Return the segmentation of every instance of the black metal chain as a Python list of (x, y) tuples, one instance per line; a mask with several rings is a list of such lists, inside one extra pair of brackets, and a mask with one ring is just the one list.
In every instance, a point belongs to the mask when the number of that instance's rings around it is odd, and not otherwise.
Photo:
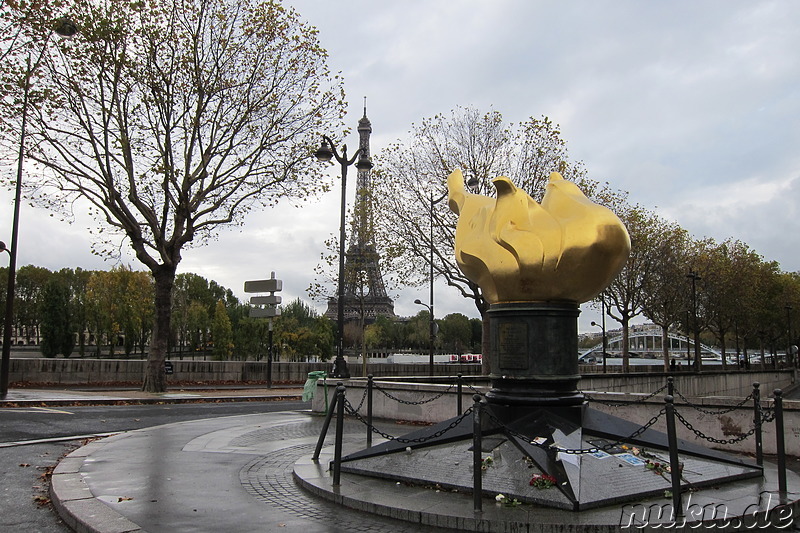
[(474, 393), (479, 395), (481, 396), (485, 396), (485, 393), (481, 391), (480, 391), (473, 386), (468, 383), (464, 383), (465, 386)]
[(666, 408), (662, 408), (657, 415), (653, 416), (648, 422), (626, 437), (618, 440), (612, 443), (604, 444), (603, 446), (586, 449), (564, 449), (553, 446), (550, 447), (562, 453), (576, 455), (579, 454), (596, 453), (599, 451), (605, 451), (626, 443), (634, 439), (651, 427), (666, 413)]
[(362, 397), (357, 408), (354, 410), (359, 411), (363, 405), (368, 393), (368, 388), (364, 388), (363, 392)]
[(665, 414), (667, 408), (662, 408), (660, 412), (649, 420), (648, 422), (626, 437), (611, 443), (608, 443), (600, 447), (594, 447), (586, 449), (570, 449), (557, 447), (555, 444), (548, 445), (538, 444), (530, 439), (531, 437), (523, 434), (507, 426), (493, 415), (488, 413), (489, 419), (500, 427), (509, 434), (538, 447), (550, 449), (559, 452), (574, 455), (596, 453), (600, 451), (606, 451), (634, 439), (655, 424), (661, 416)]
[(398, 398), (386, 391), (376, 384), (374, 384), (374, 388), (379, 391), (387, 397), (393, 400), (405, 405), (422, 405), (436, 400), (440, 398), (455, 387), (453, 383), (446, 389), (439, 394), (435, 396), (425, 400), (417, 401), (409, 401)]
[(393, 436), (380, 430), (373, 425), (369, 424), (352, 406), (346, 398), (344, 399), (346, 412), (368, 427), (374, 433), (386, 439), (404, 444), (416, 444), (425, 442), (440, 437), (457, 426), (468, 416), (472, 414), (474, 407), (470, 407), (461, 415), (453, 420), (449, 425), (426, 437), (415, 438), (411, 439)]
[(706, 409), (694, 404), (677, 389), (673, 390), (685, 403), (685, 405), (702, 413), (710, 415), (718, 415), (730, 413), (744, 406), (747, 402), (752, 401), (754, 397), (752, 393), (745, 398), (739, 403), (732, 407), (713, 410)]
[(664, 385), (664, 386), (646, 396), (636, 400), (629, 402), (619, 403), (603, 401), (589, 396), (585, 396), (587, 400), (591, 402), (595, 402), (612, 407), (619, 407), (628, 406), (634, 404), (643, 403), (657, 395), (666, 389), (667, 389), (668, 385)]
[(761, 416), (762, 423), (769, 422), (773, 422), (775, 419), (775, 409), (770, 407), (765, 408), (759, 405), (759, 412)]
[(676, 418), (688, 429), (694, 433), (698, 438), (706, 440), (706, 441), (718, 444), (735, 444), (741, 442), (755, 434), (757, 428), (753, 427), (747, 433), (741, 434), (737, 437), (728, 439), (717, 439), (706, 435), (692, 426), (692, 424), (683, 417), (676, 408), (675, 413)]

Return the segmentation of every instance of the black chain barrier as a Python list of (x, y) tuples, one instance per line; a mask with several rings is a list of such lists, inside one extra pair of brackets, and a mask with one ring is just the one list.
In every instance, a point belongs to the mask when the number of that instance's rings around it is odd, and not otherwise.
[(716, 409), (714, 410), (706, 409), (698, 405), (693, 403), (677, 389), (674, 389), (674, 393), (682, 399), (686, 403), (682, 404), (702, 413), (710, 415), (718, 415), (730, 413), (744, 406), (745, 404), (754, 399), (754, 395), (752, 393), (745, 398), (733, 407)]
[[(608, 450), (633, 440), (655, 424), (665, 413), (667, 409), (661, 409), (658, 414), (652, 417), (648, 422), (626, 437), (598, 447), (575, 449), (561, 448), (553, 444), (549, 445), (537, 444), (529, 437), (509, 427), (490, 413), (486, 413), (492, 421), (509, 434), (537, 446), (554, 450), (561, 453), (576, 455), (595, 453)], [(356, 408), (345, 398), (345, 411), (370, 429), (370, 431), (388, 440), (410, 444), (419, 444), (440, 437), (460, 424), (465, 418), (473, 413), (475, 407), (470, 407), (454, 420), (446, 427), (424, 438), (408, 439), (391, 435), (380, 430), (366, 420), (359, 412), (367, 397), (368, 391), (366, 387)], [(699, 438), (715, 444), (732, 445), (743, 441), (755, 434), (758, 428), (754, 427), (747, 432), (728, 439), (719, 439), (706, 435), (695, 427), (675, 409), (675, 416), (682, 424)], [(755, 397), (752, 393), (734, 406), (715, 410), (706, 409), (692, 402), (677, 389), (673, 389), (674, 393), (683, 400), (685, 405), (704, 414), (717, 415), (729, 413), (741, 408)], [(423, 405), (441, 398), (457, 385), (452, 384), (440, 393), (425, 400), (415, 401), (404, 400), (395, 396), (374, 383), (374, 388), (393, 400), (405, 405)], [(587, 400), (614, 407), (620, 407), (645, 402), (658, 395), (668, 388), (668, 384), (635, 401), (622, 403), (608, 402), (587, 396)], [(774, 408), (758, 406), (762, 424), (775, 421)], [(475, 394), (486, 395), (468, 383), (462, 383)]]
[(383, 389), (376, 383), (373, 384), (374, 388), (379, 391), (387, 397), (402, 404), (407, 405), (421, 405), (429, 403), (438, 399), (445, 395), (448, 392), (453, 389), (457, 385), (452, 384), (446, 389), (439, 394), (433, 397), (429, 398), (425, 400), (417, 401), (410, 401), (401, 399), (395, 396)]
[(369, 424), (353, 407), (346, 398), (344, 401), (346, 413), (355, 418), (370, 429), (374, 433), (388, 440), (398, 442), (402, 444), (416, 444), (423, 443), (441, 436), (453, 429), (461, 423), (463, 419), (472, 414), (474, 408), (470, 407), (461, 415), (453, 420), (449, 425), (426, 437), (422, 437), (410, 439), (391, 435), (382, 431), (373, 425)]
[(684, 426), (695, 434), (699, 438), (715, 444), (728, 444), (726, 445), (735, 444), (741, 442), (753, 435), (754, 435), (757, 430), (755, 426), (746, 433), (741, 434), (737, 437), (726, 439), (719, 439), (705, 435), (705, 434), (693, 427), (693, 425), (681, 415), (677, 408), (675, 411), (675, 416)]
[(485, 393), (481, 391), (480, 391), (473, 386), (468, 383), (464, 383), (465, 386), (474, 393), (479, 395), (483, 397), (485, 397)]
[(658, 414), (651, 418), (648, 422), (626, 437), (599, 447), (575, 449), (561, 448), (553, 444), (547, 445), (535, 443), (530, 436), (521, 433), (505, 425), (491, 413), (487, 413), (490, 420), (502, 428), (509, 434), (541, 448), (554, 450), (562, 453), (574, 455), (587, 454), (592, 454), (601, 451), (606, 451), (634, 439), (651, 427), (665, 414), (666, 409), (662, 408)]
[(653, 392), (648, 395), (634, 401), (621, 403), (611, 402), (601, 400), (587, 396), (584, 397), (589, 401), (612, 407), (621, 407), (628, 406), (634, 404), (643, 403), (650, 399), (654, 397), (668, 388), (668, 385), (665, 385)]
[(766, 422), (774, 422), (776, 413), (774, 408), (768, 408), (770, 407), (765, 408), (759, 404), (759, 411), (762, 420), (762, 424)]
[(367, 397), (369, 391), (368, 387), (365, 387), (360, 401), (358, 407), (354, 410), (358, 411), (361, 409)]

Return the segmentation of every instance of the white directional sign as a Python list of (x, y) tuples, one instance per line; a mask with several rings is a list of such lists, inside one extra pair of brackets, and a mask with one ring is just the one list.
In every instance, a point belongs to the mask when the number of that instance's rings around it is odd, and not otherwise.
[(244, 281), (244, 292), (249, 293), (277, 292), (282, 290), (282, 280), (276, 279), (269, 279), (265, 280)]
[(269, 307), (265, 308), (250, 308), (249, 313), (250, 318), (270, 318), (274, 317), (281, 316), (281, 312), (280, 308), (274, 307)]
[(254, 296), (250, 298), (250, 303), (254, 305), (274, 305), (281, 304), (282, 300), (281, 296), (277, 295), (271, 295), (267, 296)]

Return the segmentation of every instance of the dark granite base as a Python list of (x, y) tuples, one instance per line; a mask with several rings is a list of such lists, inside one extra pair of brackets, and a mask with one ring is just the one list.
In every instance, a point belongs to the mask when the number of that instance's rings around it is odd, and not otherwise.
[[(628, 438), (640, 428), (629, 422), (586, 407), (536, 408), (489, 405), (484, 408), (482, 428), (482, 455), (487, 466), (482, 470), (484, 495), (492, 496), (499, 494), (524, 502), (577, 511), (649, 497), (663, 497), (671, 488), (670, 473), (646, 467), (647, 460), (664, 465), (669, 463), (667, 435), (648, 428), (633, 438)], [(446, 489), (471, 493), (473, 486), (472, 417), (447, 421), (343, 457), (342, 471), (420, 485), (439, 486)], [(682, 486), (684, 491), (749, 478), (762, 478), (762, 468), (737, 457), (679, 440), (679, 454), (682, 465)], [(533, 476), (546, 474), (555, 480), (554, 487), (539, 489), (529, 484)], [(597, 448), (595, 453), (580, 453)]]

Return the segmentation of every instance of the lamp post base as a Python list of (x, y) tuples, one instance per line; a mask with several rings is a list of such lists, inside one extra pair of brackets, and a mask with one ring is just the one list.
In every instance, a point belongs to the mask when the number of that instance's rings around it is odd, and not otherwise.
[(334, 360), (332, 372), (332, 377), (339, 378), (347, 379), (351, 377), (347, 363), (342, 357), (338, 357)]

